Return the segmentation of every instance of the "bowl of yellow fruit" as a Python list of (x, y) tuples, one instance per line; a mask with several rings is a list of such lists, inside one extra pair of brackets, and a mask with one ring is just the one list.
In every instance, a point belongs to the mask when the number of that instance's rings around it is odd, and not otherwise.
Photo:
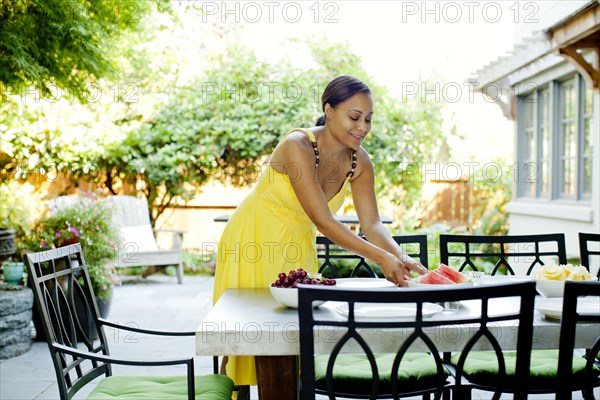
[(565, 265), (545, 265), (537, 269), (535, 273), (536, 289), (541, 295), (548, 298), (563, 297), (564, 289), (564, 283), (566, 280), (583, 281), (590, 281), (595, 279), (584, 266), (576, 266), (569, 264)]

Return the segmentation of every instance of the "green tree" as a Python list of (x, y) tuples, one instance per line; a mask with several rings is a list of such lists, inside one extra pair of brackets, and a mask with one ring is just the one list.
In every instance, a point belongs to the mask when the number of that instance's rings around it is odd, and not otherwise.
[(89, 91), (86, 84), (91, 80), (110, 75), (116, 71), (114, 52), (122, 35), (140, 28), (142, 19), (158, 6), (160, 10), (169, 10), (168, 0), (89, 1), (85, 0), (0, 0), (0, 84), (7, 89), (18, 93), (32, 86), (44, 95), (56, 97), (57, 90), (64, 89), (83, 100)]
[(212, 55), (212, 67), (187, 85), (173, 91), (169, 102), (137, 129), (130, 131), (123, 141), (113, 143), (94, 164), (105, 178), (104, 183), (113, 192), (123, 182), (136, 184), (148, 199), (152, 222), (174, 201), (191, 199), (208, 179), (216, 179), (238, 186), (254, 183), (260, 174), (262, 156), (271, 152), (282, 132), (296, 125), (310, 125), (315, 104), (313, 96), (308, 95), (311, 80), (295, 75), (292, 70), (260, 61), (252, 51), (234, 45), (226, 53)]
[[(325, 83), (339, 75), (352, 75), (358, 77), (367, 83), (372, 90), (375, 104), (372, 132), (365, 140), (363, 146), (371, 155), (376, 174), (376, 189), (378, 194), (387, 198), (392, 203), (406, 210), (414, 206), (418, 208), (422, 184), (421, 165), (431, 160), (436, 153), (442, 138), (442, 122), (441, 111), (444, 104), (433, 102), (423, 102), (412, 99), (402, 102), (390, 96), (386, 88), (375, 83), (364, 68), (359, 58), (352, 53), (348, 44), (331, 43), (323, 38), (309, 39), (308, 44), (320, 71), (319, 75)], [(414, 213), (401, 213), (409, 219)]]
[[(421, 162), (429, 157), (441, 135), (438, 104), (400, 103), (389, 95), (386, 89), (375, 84), (347, 44), (332, 43), (322, 38), (302, 41), (313, 54), (314, 66), (300, 69), (292, 59), (270, 63), (262, 61), (249, 49), (236, 44), (223, 51), (179, 48), (175, 39), (182, 31), (155, 17), (149, 19), (149, 28), (129, 35), (129, 54), (138, 48), (153, 61), (145, 64), (134, 58), (121, 57), (122, 82), (135, 82), (140, 92), (136, 102), (128, 102), (118, 97), (86, 104), (66, 101), (34, 103), (15, 100), (0, 105), (6, 112), (0, 128), (5, 139), (1, 144), (5, 159), (0, 161), (3, 180), (12, 178), (31, 179), (31, 171), (36, 172), (37, 181), (49, 176), (69, 175), (74, 183), (82, 178), (117, 194), (127, 183), (147, 197), (153, 223), (173, 202), (191, 199), (208, 179), (219, 179), (223, 182), (240, 186), (254, 183), (259, 175), (265, 156), (271, 152), (284, 132), (298, 126), (311, 126), (321, 113), (320, 96), (327, 82), (341, 74), (350, 74), (361, 78), (372, 88), (376, 106), (373, 130), (364, 144), (372, 156), (377, 173), (377, 191), (382, 194), (389, 194), (397, 204), (412, 204), (421, 184), (420, 175), (402, 173), (403, 166)], [(205, 33), (205, 42), (218, 39), (209, 26), (191, 25)], [(190, 18), (195, 15), (192, 9), (179, 18)], [(192, 64), (187, 54), (195, 56)]]
[(475, 169), (474, 174), (475, 178), (472, 183), (472, 194), (473, 204), (470, 216), (472, 223), (471, 229), (477, 234), (492, 235), (504, 235), (508, 234), (508, 214), (505, 209), (506, 204), (511, 200), (512, 184), (514, 177), (514, 172), (513, 167), (509, 163), (498, 160)]
[[(123, 142), (115, 142), (97, 163), (101, 175), (107, 177), (105, 184), (110, 188), (127, 179), (141, 188), (148, 200), (153, 221), (177, 199), (190, 200), (208, 179), (219, 179), (225, 183), (241, 186), (254, 183), (260, 174), (263, 157), (271, 153), (283, 133), (297, 126), (311, 126), (320, 114), (320, 95), (326, 83), (338, 74), (351, 74), (363, 77), (369, 83), (370, 79), (347, 45), (308, 40), (307, 44), (313, 52), (317, 68), (299, 70), (286, 60), (274, 65), (260, 61), (252, 51), (235, 45), (228, 48), (225, 53), (213, 54), (209, 68), (195, 80), (173, 92), (168, 103), (137, 130), (131, 131)], [(398, 204), (416, 202), (420, 191), (420, 174), (402, 174), (402, 165), (408, 163), (422, 163), (434, 151), (441, 136), (441, 121), (437, 104), (400, 106), (392, 99), (384, 88), (371, 84), (377, 106), (373, 134), (365, 141), (365, 146), (372, 156), (377, 172), (377, 188), (379, 193), (396, 194), (393, 198)], [(404, 188), (400, 197), (391, 187)], [(335, 63), (325, 55), (335, 53)]]

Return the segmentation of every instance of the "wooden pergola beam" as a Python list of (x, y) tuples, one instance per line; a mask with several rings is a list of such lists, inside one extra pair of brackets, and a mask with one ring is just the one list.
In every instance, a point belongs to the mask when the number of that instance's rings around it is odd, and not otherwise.
[(598, 56), (600, 53), (600, 48), (596, 47), (594, 49), (596, 53), (596, 62), (597, 66), (595, 67), (591, 64), (578, 52), (576, 46), (569, 46), (558, 50), (559, 54), (563, 56), (569, 60), (583, 77), (588, 85), (597, 90), (600, 90), (600, 69), (598, 60)]
[[(574, 65), (584, 78), (587, 84), (596, 90), (600, 90), (600, 2), (595, 2), (575, 16), (564, 20), (547, 30), (548, 37), (557, 54), (561, 55)], [(595, 60), (591, 62), (585, 59), (578, 50), (592, 50), (595, 54)]]

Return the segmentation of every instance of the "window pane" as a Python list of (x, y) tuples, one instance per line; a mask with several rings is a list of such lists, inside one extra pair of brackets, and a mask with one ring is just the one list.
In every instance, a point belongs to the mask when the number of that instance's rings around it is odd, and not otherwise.
[(562, 83), (559, 90), (560, 112), (559, 134), (560, 152), (560, 169), (559, 173), (560, 179), (560, 184), (559, 188), (562, 197), (567, 197), (574, 198), (576, 195), (576, 152), (577, 147), (575, 129), (576, 93), (573, 79)]
[(539, 119), (540, 128), (539, 139), (538, 182), (539, 180), (538, 192), (540, 197), (549, 197), (551, 192), (550, 183), (550, 143), (551, 139), (550, 130), (550, 116), (549, 93), (548, 89), (540, 90), (538, 97)]
[(592, 114), (593, 106), (593, 93), (592, 89), (586, 86), (585, 94), (584, 113), (586, 115), (590, 115)]
[(523, 124), (524, 128), (523, 132), (522, 165), (520, 169), (521, 174), (521, 195), (527, 197), (535, 197), (536, 193), (536, 177), (535, 164), (537, 159), (536, 154), (535, 116), (535, 100), (534, 93), (524, 98), (523, 109)]
[(583, 163), (582, 168), (582, 199), (591, 199), (592, 183), (593, 147), (592, 126), (593, 116), (592, 112), (593, 108), (593, 97), (591, 88), (587, 87), (585, 91), (583, 108), (584, 112), (583, 119), (582, 144), (582, 159)]

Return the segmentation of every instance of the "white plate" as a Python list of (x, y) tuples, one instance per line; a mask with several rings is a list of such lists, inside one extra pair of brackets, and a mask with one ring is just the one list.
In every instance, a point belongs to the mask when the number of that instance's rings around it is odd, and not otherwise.
[[(358, 321), (387, 319), (390, 320), (409, 320), (414, 319), (416, 312), (416, 304), (409, 304), (370, 303), (365, 305), (355, 304), (355, 319)], [(443, 310), (442, 306), (431, 303), (423, 303), (423, 317), (430, 317)], [(349, 304), (343, 304), (335, 308), (337, 313), (347, 318), (349, 314)]]
[(377, 288), (396, 287), (393, 283), (385, 279), (381, 278), (341, 278), (336, 280), (336, 286), (344, 289), (349, 288), (365, 289), (366, 288)]
[(532, 276), (520, 275), (496, 275), (492, 276), (486, 275), (476, 282), (476, 284), (481, 285), (492, 285), (510, 283), (514, 283), (532, 281), (534, 280)]
[(434, 288), (462, 288), (473, 285), (473, 281), (457, 284), (459, 283), (447, 284), (426, 284), (418, 283), (417, 280), (419, 278), (412, 278), (407, 282), (409, 288), (423, 289), (428, 290)]
[[(541, 297), (536, 299), (535, 310), (543, 314), (549, 318), (560, 319), (562, 315), (563, 298), (545, 298)], [(578, 302), (577, 312), (581, 314), (598, 315), (600, 314), (600, 304), (597, 297), (592, 298), (580, 298)]]

